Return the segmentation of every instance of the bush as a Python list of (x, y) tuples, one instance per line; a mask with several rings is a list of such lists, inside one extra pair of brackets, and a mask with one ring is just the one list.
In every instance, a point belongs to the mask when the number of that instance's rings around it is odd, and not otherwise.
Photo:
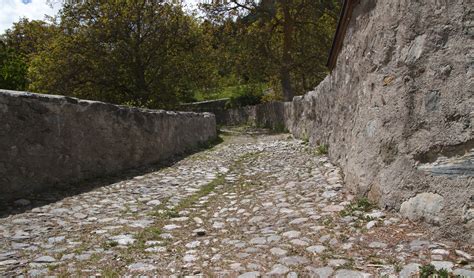
[(238, 108), (251, 105), (256, 105), (262, 102), (263, 93), (263, 89), (261, 85), (245, 85), (247, 86), (242, 86), (236, 94), (230, 98), (226, 105), (226, 109), (233, 108)]

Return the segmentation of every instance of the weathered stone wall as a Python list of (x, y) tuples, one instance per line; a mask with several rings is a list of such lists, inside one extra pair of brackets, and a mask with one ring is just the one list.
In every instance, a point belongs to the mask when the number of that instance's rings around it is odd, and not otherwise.
[(60, 96), (44, 95), (0, 90), (0, 198), (9, 199), (31, 191), (42, 190), (49, 186), (66, 186), (70, 183), (85, 179), (117, 173), (123, 170), (161, 161), (191, 149), (200, 143), (204, 143), (216, 137), (215, 115), (179, 112), (171, 112), (133, 108)]
[[(261, 126), (266, 120), (267, 126), (279, 125), (282, 118), (274, 115), (283, 112), (285, 127), (297, 137), (308, 140), (313, 144), (328, 144), (330, 158), (344, 169), (346, 184), (353, 192), (367, 196), (384, 208), (397, 210), (414, 221), (421, 220), (431, 224), (440, 235), (453, 238), (474, 240), (474, 83), (474, 8), (464, 0), (442, 1), (371, 0), (358, 3), (355, 7), (335, 70), (314, 90), (289, 102), (267, 107), (255, 106), (225, 112), (224, 121), (231, 124), (248, 123)], [(257, 117), (257, 110), (266, 115)]]
[(225, 98), (221, 99), (214, 100), (189, 103), (182, 104), (178, 107), (179, 111), (199, 112), (198, 113), (206, 112), (214, 114), (216, 117), (216, 123), (219, 125), (224, 125), (226, 124), (225, 120), (227, 113), (226, 107), (229, 100), (229, 98)]
[(353, 14), (336, 67), (330, 75), (313, 91), (285, 105), (286, 126), (296, 137), (307, 138), (313, 143), (325, 143), (329, 145), (329, 157), (343, 168), (347, 185), (355, 192), (367, 195), (384, 207), (399, 210), (412, 220), (423, 220), (434, 225), (444, 236), (474, 240), (474, 163), (473, 159), (474, 89), (474, 11), (471, 1), (460, 0), (444, 1), (371, 0), (363, 1), (356, 5)]
[(226, 110), (219, 114), (216, 114), (218, 121), (224, 125), (238, 125), (245, 124), (254, 126), (263, 127), (279, 130), (283, 130), (285, 127), (285, 116), (284, 103), (280, 102), (271, 102), (258, 105)]

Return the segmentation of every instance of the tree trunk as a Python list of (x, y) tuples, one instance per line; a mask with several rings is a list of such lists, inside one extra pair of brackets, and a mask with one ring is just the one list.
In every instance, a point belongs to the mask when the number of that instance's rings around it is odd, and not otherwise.
[(284, 101), (290, 101), (293, 99), (294, 95), (291, 78), (291, 73), (292, 57), (291, 52), (293, 41), (294, 25), (290, 10), (290, 3), (287, 2), (290, 0), (281, 0), (282, 7), (283, 11), (283, 44), (281, 65), (280, 72), (280, 79), (283, 93)]

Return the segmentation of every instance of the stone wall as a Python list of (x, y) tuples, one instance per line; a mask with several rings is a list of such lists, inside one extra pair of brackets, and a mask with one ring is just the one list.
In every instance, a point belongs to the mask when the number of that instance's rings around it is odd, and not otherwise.
[(226, 124), (224, 120), (226, 114), (226, 108), (227, 104), (230, 99), (228, 98), (221, 99), (205, 101), (190, 103), (186, 103), (182, 104), (178, 107), (179, 111), (189, 111), (201, 113), (206, 112), (214, 114), (216, 117), (216, 123), (219, 125), (224, 125)]
[(44, 95), (0, 90), (0, 197), (6, 200), (32, 191), (43, 190), (49, 186), (68, 186), (68, 183), (77, 182), (85, 179), (117, 173), (124, 170), (158, 162), (187, 151), (216, 137), (215, 115), (180, 112), (171, 112), (133, 108), (60, 96)]
[(285, 105), (286, 121), (287, 128), (298, 137), (306, 137), (314, 144), (322, 143), (329, 144), (329, 157), (343, 168), (347, 185), (355, 192), (368, 196), (386, 208), (400, 210), (403, 214), (413, 220), (423, 220), (432, 224), (438, 232), (444, 236), (474, 240), (474, 143), (473, 139), (474, 109), (474, 11), (470, 1), (461, 0), (441, 1), (372, 0), (361, 1), (355, 7), (335, 69), (315, 90)]
[(221, 112), (220, 114), (215, 114), (221, 124), (230, 126), (235, 125), (241, 125), (243, 124), (268, 128), (281, 131), (285, 128), (285, 116), (284, 103), (280, 102), (271, 102), (267, 103), (263, 103), (259, 105), (242, 107), (242, 108), (229, 109)]
[[(474, 75), (474, 9), (466, 0), (441, 1), (369, 0), (356, 4), (335, 69), (315, 90), (286, 103), (274, 106), (285, 115), (283, 120), (287, 129), (297, 137), (308, 140), (313, 144), (329, 144), (329, 157), (344, 169), (346, 185), (353, 191), (361, 196), (367, 196), (384, 208), (397, 210), (414, 221), (420, 220), (429, 223), (440, 236), (474, 241)], [(265, 109), (257, 107), (248, 107), (238, 111), (229, 111), (225, 117), (236, 119), (233, 123), (249, 118), (258, 125), (262, 117), (278, 123), (281, 119)], [(267, 116), (252, 117), (256, 111), (267, 111)]]

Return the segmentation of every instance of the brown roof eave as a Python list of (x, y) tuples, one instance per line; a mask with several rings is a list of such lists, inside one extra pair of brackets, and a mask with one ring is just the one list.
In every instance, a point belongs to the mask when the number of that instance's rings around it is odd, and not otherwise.
[(327, 66), (332, 72), (336, 64), (339, 53), (341, 50), (346, 32), (350, 21), (354, 4), (358, 0), (345, 0), (342, 8), (338, 24), (329, 55)]

